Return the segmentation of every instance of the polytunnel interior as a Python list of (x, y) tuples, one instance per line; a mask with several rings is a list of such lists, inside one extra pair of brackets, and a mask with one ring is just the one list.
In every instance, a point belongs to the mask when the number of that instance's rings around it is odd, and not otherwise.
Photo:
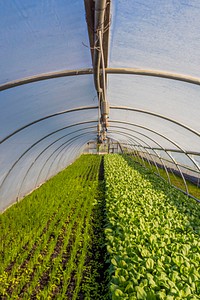
[(10, 0), (0, 2), (0, 166), (0, 211), (4, 209), (36, 188), (70, 164), (83, 152), (90, 141), (105, 144), (111, 140), (118, 141), (122, 150), (134, 154), (157, 168), (161, 165), (168, 175), (168, 167), (179, 173), (185, 185), (185, 192), (189, 194), (185, 175), (187, 171), (199, 181), (200, 173), (200, 128), (199, 115), (200, 107), (199, 96), (200, 92), (199, 61), (200, 45), (199, 18), (200, 6), (198, 0), (188, 1), (126, 1), (96, 0), (54, 1)]

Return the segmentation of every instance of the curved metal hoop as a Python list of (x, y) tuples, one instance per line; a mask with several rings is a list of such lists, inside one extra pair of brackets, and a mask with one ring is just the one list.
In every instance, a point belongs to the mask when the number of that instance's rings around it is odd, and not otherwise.
[(60, 116), (60, 115), (74, 112), (86, 110), (98, 109), (98, 106), (84, 106), (86, 107), (81, 107), (70, 109), (63, 111), (52, 114), (46, 116), (31, 122), (21, 127), (10, 134), (8, 135), (0, 141), (0, 144), (4, 143), (7, 140), (16, 134), (25, 129), (35, 124), (45, 120), (56, 116)]
[[(187, 195), (189, 195), (189, 193), (188, 189), (187, 184), (184, 177), (182, 172), (174, 158), (168, 153), (167, 153), (177, 167), (180, 173), (185, 186)], [(123, 134), (133, 136), (127, 133), (123, 133)], [(119, 132), (121, 134), (122, 134), (120, 130)]]
[[(135, 153), (136, 153), (139, 160), (142, 159), (143, 164), (145, 167), (145, 161), (143, 157), (143, 156), (138, 155), (140, 154), (138, 153), (141, 152), (145, 154), (145, 158), (148, 163), (150, 168), (152, 169), (151, 161), (153, 161), (154, 164), (157, 170), (158, 174), (160, 174), (159, 169), (155, 160), (154, 161), (154, 156), (148, 151), (147, 153), (143, 151), (145, 150), (143, 149), (148, 150), (144, 146), (140, 144), (135, 144), (137, 145), (130, 145), (135, 148), (134, 149)], [(156, 152), (156, 151), (151, 150), (156, 154), (154, 154), (159, 160), (160, 158)], [(138, 141), (133, 138), (130, 139), (134, 141)], [(144, 142), (141, 138), (140, 140), (144, 143)], [(140, 149), (141, 147), (143, 150), (142, 152)], [(148, 156), (149, 156), (151, 160), (149, 160)], [(168, 177), (168, 179), (170, 183), (170, 179)], [(139, 147), (139, 152), (138, 149), (136, 147)], [(115, 126), (118, 128), (121, 128), (119, 127)], [(162, 165), (162, 160), (161, 163)]]
[[(77, 135), (74, 137), (68, 140), (63, 143), (51, 153), (51, 154), (47, 159), (43, 165), (38, 175), (35, 186), (36, 188), (39, 180), (39, 178), (46, 164), (56, 152), (57, 151), (64, 145), (66, 146), (62, 149), (61, 148), (61, 152), (67, 145), (66, 144), (73, 142), (74, 142), (74, 139), (78, 139), (81, 136), (92, 132), (90, 130), (89, 132), (78, 134), (80, 135)], [(60, 151), (59, 153), (56, 155), (59, 155)], [(96, 131), (92, 131), (95, 132), (96, 134)]]
[[(132, 132), (135, 132), (143, 136), (151, 141), (152, 141), (162, 149), (164, 150), (164, 149), (161, 144), (160, 144), (154, 139), (153, 139), (146, 135), (142, 133), (140, 133), (140, 132), (129, 128), (118, 126), (113, 126), (111, 127), (116, 127), (122, 129), (128, 130)], [(171, 183), (169, 174), (164, 162), (163, 161), (162, 159), (158, 154), (151, 146), (150, 148), (155, 154), (159, 159), (161, 162), (161, 163), (163, 166), (167, 176), (169, 183)], [(154, 162), (155, 165), (158, 171), (158, 168), (156, 162)], [(150, 156), (151, 158), (151, 155)], [(159, 174), (159, 171), (158, 172)]]
[[(121, 128), (125, 129), (126, 130), (128, 129), (128, 130), (133, 131), (144, 136), (152, 141), (158, 145), (170, 158), (176, 166), (178, 170), (181, 175), (183, 181), (186, 189), (186, 193), (189, 194), (188, 187), (187, 188), (187, 183), (181, 169), (180, 168), (176, 161), (171, 154), (166, 151), (165, 150), (162, 146), (162, 145), (158, 143), (158, 142), (151, 138), (146, 135), (143, 134), (137, 131), (133, 130), (132, 130), (128, 128), (120, 127)], [(168, 171), (165, 165), (160, 157), (160, 156), (156, 155), (161, 159), (162, 165), (163, 165), (167, 175), (169, 183), (171, 183)], [(154, 150), (152, 149), (154, 148), (150, 147), (151, 150)], [(157, 154), (157, 152), (155, 151), (153, 152)]]
[[(171, 183), (168, 171), (163, 161), (162, 160), (162, 159), (158, 154), (157, 152), (153, 150), (151, 146), (149, 148), (154, 152), (156, 157), (160, 160), (162, 165), (163, 165), (165, 171), (168, 179), (168, 181), (171, 185)], [(143, 140), (133, 135), (128, 134), (130, 133), (124, 133), (126, 132), (119, 131), (119, 134), (131, 136), (134, 141), (136, 139), (133, 139), (133, 137), (140, 140), (145, 144), (147, 145), (147, 143)], [(157, 165), (150, 153), (148, 153), (151, 158), (151, 161), (152, 159), (154, 163), (157, 168)], [(147, 157), (146, 158), (147, 160), (150, 166), (151, 166), (151, 165)], [(140, 146), (144, 149), (146, 148), (140, 144)], [(141, 156), (142, 160), (144, 159)], [(153, 140), (155, 143), (157, 142)], [(120, 127), (119, 127), (120, 129), (122, 128)], [(124, 129), (123, 126), (122, 129)], [(130, 131), (132, 131), (131, 128)], [(137, 132), (138, 133), (140, 134), (141, 133)], [(174, 163), (173, 159), (172, 160)]]
[(29, 77), (23, 78), (5, 83), (0, 85), (0, 91), (2, 91), (13, 88), (19, 86), (27, 84), (41, 81), (51, 79), (66, 77), (70, 76), (85, 75), (89, 75), (93, 74), (93, 70), (92, 68), (88, 68), (88, 69), (66, 70), (64, 70), (55, 72), (51, 72), (34, 75)]
[[(113, 133), (111, 132), (115, 133), (130, 137), (131, 137), (130, 139), (134, 141), (138, 141), (139, 140), (146, 145), (149, 145), (150, 149), (151, 148), (149, 144), (144, 141), (144, 140), (133, 135), (128, 133), (122, 132), (124, 131), (118, 131), (114, 130), (109, 132)], [(149, 156), (150, 156), (152, 161), (154, 162), (155, 166), (157, 166), (155, 161), (154, 160), (154, 159), (149, 152), (147, 152)], [(143, 148), (141, 149), (147, 150), (142, 144), (140, 144), (136, 146)], [(159, 157), (157, 153), (152, 149), (152, 150), (158, 158), (159, 160)], [(146, 159), (148, 162), (151, 167), (151, 164), (147, 156)], [(116, 127), (121, 129), (121, 127), (119, 126), (114, 126), (112, 127)], [(146, 154), (146, 151), (143, 152)], [(136, 151), (138, 151), (137, 149)]]
[[(134, 145), (135, 144), (130, 144), (131, 150), (134, 150), (135, 152), (135, 154), (133, 155), (137, 156), (138, 160), (140, 160), (141, 159), (143, 163), (144, 168), (145, 166), (145, 161), (143, 157), (141, 156), (139, 156), (138, 152), (142, 150), (137, 151), (139, 150), (135, 147), (139, 147), (140, 146), (136, 144)], [(120, 148), (123, 154), (123, 148), (122, 148), (123, 146), (121, 145), (126, 144), (128, 143), (125, 143), (116, 138), (110, 138), (113, 140), (117, 141), (119, 143), (120, 147)], [(159, 177), (160, 175), (161, 177), (160, 172), (157, 166), (156, 162), (154, 162), (156, 168), (159, 175)], [(150, 161), (147, 158), (147, 161), (149, 165), (150, 168), (152, 168)], [(148, 150), (146, 149), (147, 147), (142, 146), (142, 147), (142, 148)], [(151, 157), (150, 153), (148, 151), (148, 155)], [(146, 152), (143, 151), (141, 152), (146, 154)], [(133, 139), (131, 138), (130, 140), (132, 141)], [(156, 154), (155, 156), (157, 156)], [(151, 159), (153, 159), (152, 157)]]
[[(42, 141), (50, 136), (63, 130), (71, 128), (75, 126), (82, 125), (90, 123), (97, 123), (97, 121), (95, 120), (90, 120), (92, 121), (87, 121), (73, 124), (69, 125), (57, 130), (50, 133), (46, 135), (34, 143), (20, 155), (20, 156), (13, 164), (9, 169), (0, 185), (0, 189), (1, 189), (4, 183), (8, 177), (11, 172), (14, 168), (25, 155), (34, 147)], [(45, 150), (47, 149), (57, 141), (57, 140), (55, 141), (45, 148)], [(60, 140), (62, 138), (61, 136)], [(41, 155), (43, 153), (42, 151)]]
[[(126, 74), (133, 75), (150, 76), (163, 78), (186, 82), (191, 84), (200, 85), (200, 78), (187, 75), (174, 73), (161, 70), (144, 69), (132, 68), (105, 68), (105, 73), (108, 74)], [(93, 68), (86, 68), (88, 69), (67, 70), (63, 70), (55, 72), (44, 73), (12, 81), (0, 85), (0, 91), (6, 90), (12, 88), (23, 85), (44, 80), (45, 80), (64, 77), (70, 76), (85, 75), (89, 75), (93, 74)]]
[(188, 75), (175, 73), (162, 70), (147, 69), (129, 68), (107, 68), (106, 71), (107, 74), (118, 74), (137, 75), (146, 76), (157, 77), (162, 78), (169, 79), (173, 80), (186, 82), (191, 84), (200, 85), (200, 78), (198, 77), (190, 76)]
[(160, 114), (144, 110), (130, 107), (122, 106), (112, 106), (111, 104), (110, 109), (120, 110), (124, 110), (137, 112), (154, 116), (160, 118), (164, 120), (166, 120), (183, 128), (186, 129), (199, 137), (200, 137), (200, 133), (189, 127), (171, 118), (166, 117)]
[[(77, 132), (78, 132), (88, 129), (95, 128), (95, 126), (90, 126), (88, 127), (81, 128), (77, 130), (76, 130), (64, 135), (61, 137), (55, 140), (51, 143), (37, 155), (37, 156), (33, 161), (27, 170), (20, 185), (19, 192), (18, 190), (18, 195), (17, 199), (18, 198), (21, 191), (21, 190), (26, 178), (27, 177), (29, 172), (33, 166), (42, 154), (54, 144), (64, 138), (68, 136)], [(68, 127), (61, 129), (63, 130), (67, 128), (72, 127), (72, 126), (66, 126)], [(84, 122), (87, 123), (92, 123), (92, 121), (90, 122)], [(74, 126), (78, 125), (80, 124), (74, 124)], [(42, 139), (44, 140), (46, 137), (46, 136)], [(60, 129), (59, 131), (61, 131)]]
[[(119, 123), (128, 125), (135, 126), (139, 128), (141, 128), (151, 132), (163, 138), (168, 141), (180, 150), (180, 152), (184, 153), (195, 166), (199, 171), (200, 174), (200, 168), (196, 161), (188, 154), (186, 152), (182, 147), (171, 139), (158, 132), (147, 127), (130, 122), (114, 120), (110, 120), (110, 123), (114, 122), (115, 123)], [(166, 152), (165, 149), (164, 151)]]
[[(48, 168), (47, 176), (46, 177), (45, 182), (48, 178), (50, 173), (53, 166), (53, 165), (57, 159), (59, 155), (61, 157), (58, 160), (57, 165), (59, 169), (59, 166), (60, 162), (64, 155), (67, 150), (64, 149), (70, 147), (68, 146), (72, 144), (74, 140), (77, 140), (79, 139), (79, 136), (75, 136), (77, 137), (68, 144), (61, 149), (60, 150), (56, 155), (54, 159), (52, 161), (49, 167)], [(91, 132), (91, 131), (89, 132), (83, 134), (90, 134)], [(62, 155), (61, 153), (64, 151), (64, 152)], [(95, 128), (93, 127), (91, 126), (91, 128)], [(83, 135), (82, 133), (81, 137)], [(89, 130), (89, 127), (88, 128)]]

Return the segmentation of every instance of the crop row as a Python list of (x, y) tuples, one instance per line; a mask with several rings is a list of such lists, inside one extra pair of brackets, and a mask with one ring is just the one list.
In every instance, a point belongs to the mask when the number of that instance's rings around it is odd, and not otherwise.
[(158, 299), (200, 299), (200, 238), (200, 215), (199, 204), (185, 196), (180, 192), (171, 187), (163, 181), (137, 164), (134, 164), (127, 156), (123, 157), (119, 155), (108, 155), (105, 158), (106, 218), (107, 219), (105, 231), (110, 264), (109, 271), (111, 277), (110, 288), (111, 299), (147, 299), (151, 300)]
[[(111, 155), (105, 156), (105, 185), (103, 179), (103, 161), (100, 156), (90, 155), (84, 155), (73, 164), (30, 195), (9, 209), (0, 216), (0, 224), (1, 228), (0, 237), (0, 299), (7, 299), (141, 299), (200, 299), (200, 256), (199, 252), (200, 218), (199, 205), (176, 190), (131, 160), (129, 156)], [(106, 187), (106, 199), (104, 199), (104, 191)], [(109, 285), (109, 295), (107, 288)], [(105, 235), (103, 230), (105, 226)]]
[(0, 294), (1, 299), (72, 299), (76, 299), (81, 292), (81, 284), (83, 277), (89, 244), (91, 243), (92, 219), (92, 212), (97, 200), (95, 198), (98, 193), (98, 179), (101, 157), (89, 155), (83, 156), (72, 165), (42, 186), (24, 200), (13, 206), (0, 216), (1, 230), (0, 234), (1, 242), (0, 249), (1, 253), (0, 260)]

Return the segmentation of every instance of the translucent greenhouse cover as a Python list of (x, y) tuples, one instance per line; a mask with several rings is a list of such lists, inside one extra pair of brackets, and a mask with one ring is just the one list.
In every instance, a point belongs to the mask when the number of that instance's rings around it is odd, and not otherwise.
[[(83, 151), (88, 141), (96, 139), (98, 119), (98, 100), (92, 73), (79, 76), (71, 76), (34, 82), (0, 91), (0, 211), (4, 209), (74, 161)], [(175, 150), (177, 153), (170, 152), (175, 161), (194, 167), (193, 161), (183, 152), (190, 152), (198, 170), (200, 163), (199, 154), (200, 144), (200, 89), (199, 85), (172, 79), (119, 73), (115, 74), (107, 73), (107, 96), (110, 106), (108, 136), (139, 151), (146, 148), (152, 154), (154, 150), (160, 156), (166, 156), (165, 149)], [(46, 73), (68, 70), (92, 69), (92, 62), (84, 2), (83, 0), (34, 1), (30, 0), (9, 0), (0, 2), (0, 86), (24, 78)], [(151, 0), (132, 1), (112, 0), (109, 37), (109, 47), (108, 68), (133, 68), (147, 70), (159, 70), (199, 78), (200, 48), (200, 0)]]

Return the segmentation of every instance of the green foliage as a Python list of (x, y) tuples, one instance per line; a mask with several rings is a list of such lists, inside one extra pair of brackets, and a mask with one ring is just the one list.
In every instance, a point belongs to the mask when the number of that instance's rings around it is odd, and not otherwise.
[(0, 236), (1, 241), (0, 248), (1, 253), (0, 258), (0, 299), (6, 299), (78, 299), (89, 246), (93, 242), (91, 237), (93, 209), (96, 204), (96, 197), (98, 193), (98, 179), (101, 157), (93, 155), (83, 155), (73, 164), (17, 204), (13, 206), (0, 216), (0, 223), (1, 227)]
[[(121, 155), (105, 155), (105, 183), (98, 180), (101, 157), (93, 155), (84, 155), (77, 161), (26, 198), (6, 211), (0, 218), (0, 243), (0, 299), (7, 299), (121, 299), (125, 300), (142, 299), (152, 300), (163, 299), (200, 299), (200, 251), (200, 215), (199, 204), (172, 188), (149, 171), (134, 163), (126, 157), (126, 162)], [(109, 296), (106, 290), (109, 279)], [(106, 202), (103, 201), (105, 188)], [(104, 227), (104, 234), (102, 230), (102, 223)]]
[[(153, 172), (157, 174), (159, 170), (159, 175), (163, 178), (168, 182), (168, 177), (165, 170), (163, 168), (159, 168), (158, 166), (158, 171), (154, 164), (151, 164), (151, 170), (148, 162), (139, 158), (135, 156), (133, 156), (127, 155), (125, 159), (129, 161), (130, 165), (133, 159), (140, 163), (139, 164), (143, 165), (151, 171), (149, 172)], [(168, 174), (170, 179), (171, 184), (178, 188), (179, 188), (186, 192), (185, 183), (184, 185), (183, 179), (179, 176), (169, 171), (168, 170)], [(198, 199), (200, 199), (200, 188), (186, 179), (188, 190), (190, 194)], [(134, 161), (133, 164), (135, 164)]]
[(106, 219), (107, 221), (105, 231), (110, 264), (109, 271), (111, 276), (110, 291), (112, 299), (200, 299), (199, 287), (200, 277), (200, 255), (199, 251), (200, 247), (200, 213), (199, 204), (193, 200), (189, 199), (180, 192), (171, 187), (162, 180), (137, 164), (131, 163), (130, 167), (121, 155), (106, 155), (105, 161), (106, 203)]
[(104, 228), (105, 218), (104, 214), (105, 212), (104, 182), (105, 181), (99, 179), (99, 188), (95, 204), (92, 215), (92, 224), (90, 234), (92, 241), (88, 246), (87, 259), (87, 264), (84, 271), (83, 276), (82, 284), (81, 288), (80, 299), (88, 299), (103, 300), (110, 299), (108, 293), (108, 289), (109, 277), (107, 273), (108, 264), (106, 262), (107, 253), (106, 249)]

